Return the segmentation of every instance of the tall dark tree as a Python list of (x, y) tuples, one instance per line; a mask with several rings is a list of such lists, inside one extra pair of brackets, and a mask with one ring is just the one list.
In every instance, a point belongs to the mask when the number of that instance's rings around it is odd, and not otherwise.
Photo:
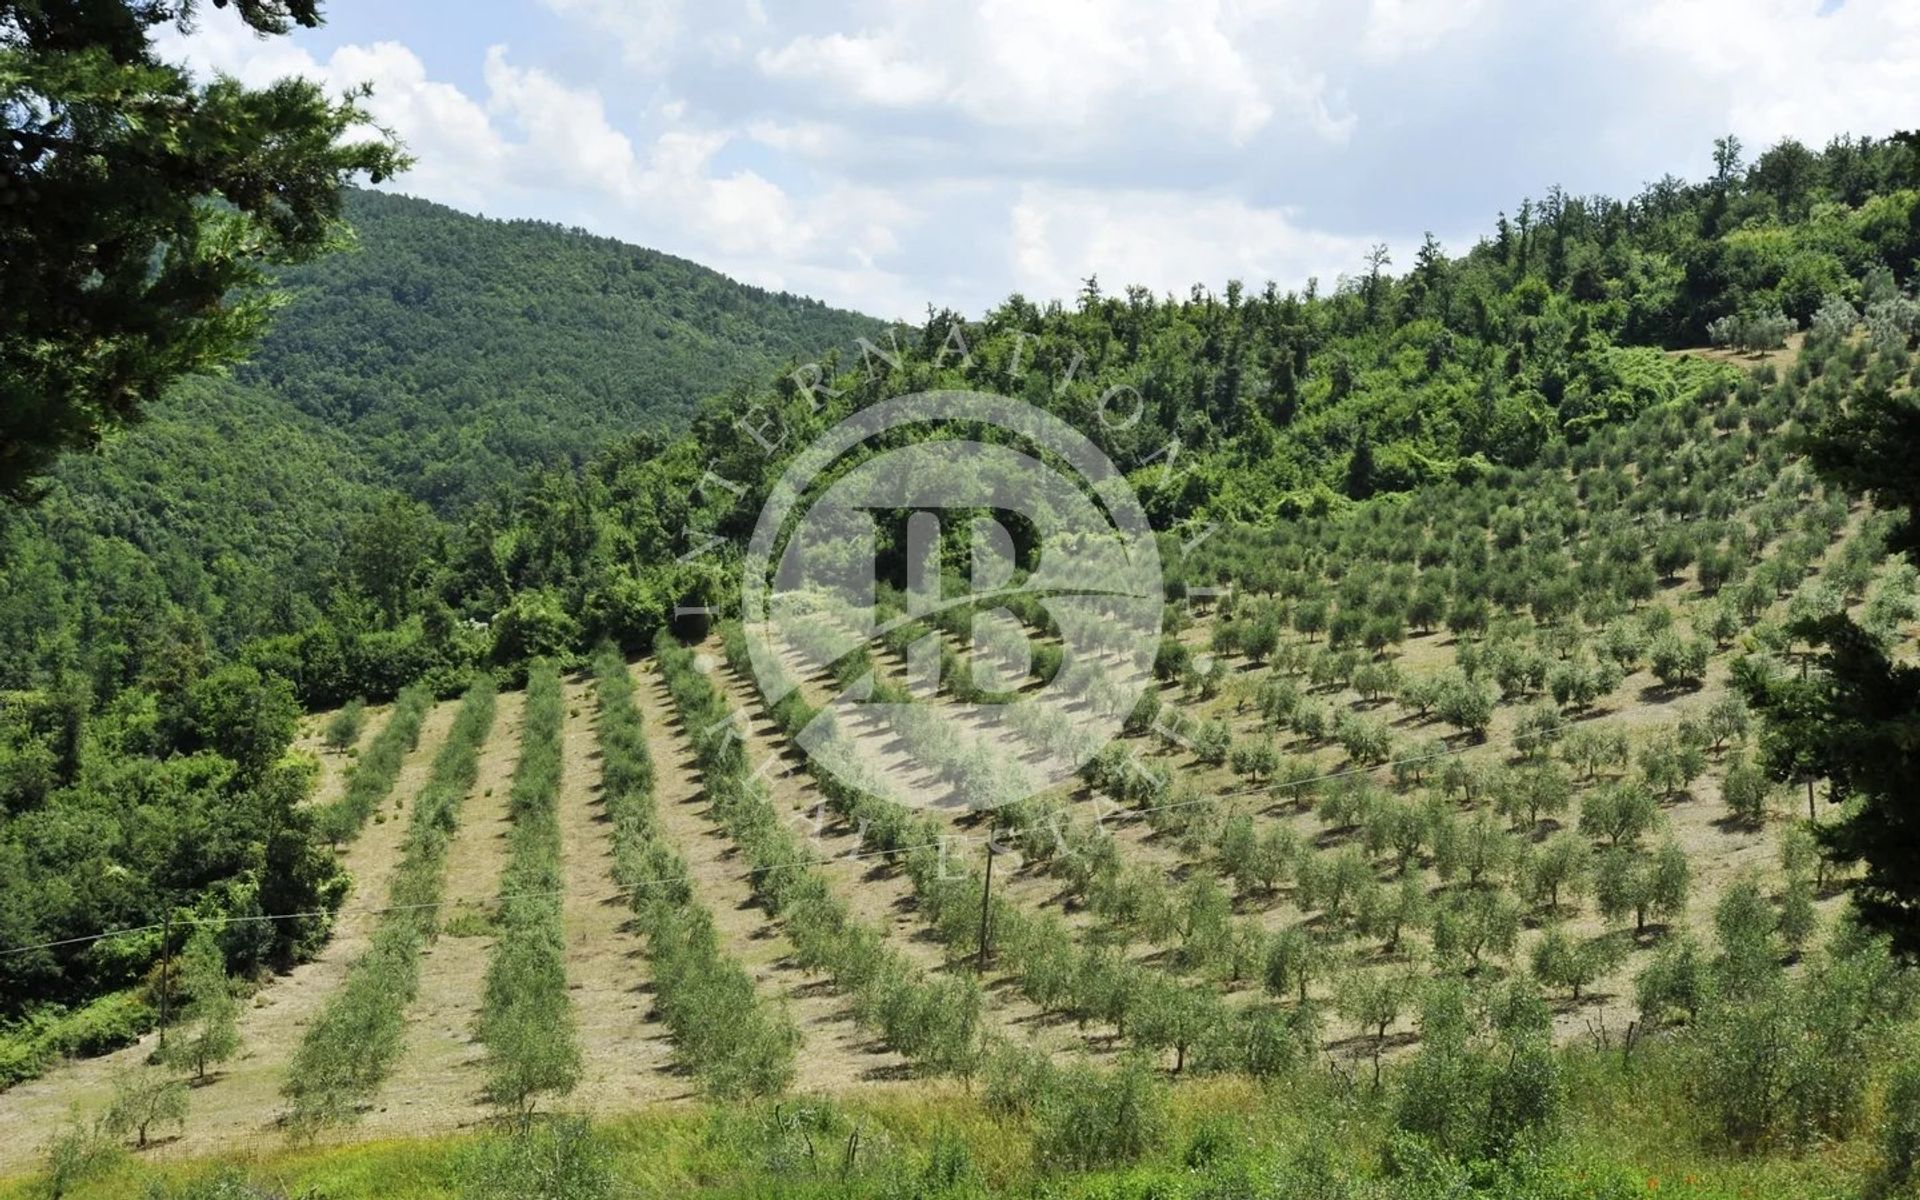
[[(350, 139), (349, 132), (369, 123), (357, 92), (333, 101), (309, 80), (288, 79), (257, 90), (225, 77), (199, 84), (184, 67), (157, 58), (149, 35), (163, 25), (188, 26), (193, 0), (0, 0), (0, 323), (0, 498), (31, 496), (33, 482), (62, 452), (94, 446), (106, 432), (131, 421), (175, 379), (237, 360), (258, 336), (274, 302), (263, 268), (313, 258), (336, 238), (343, 183), (363, 175), (377, 182), (406, 165), (392, 138)], [(262, 35), (319, 24), (316, 0), (237, 0), (242, 20)]]
[[(1832, 802), (1859, 801), (1846, 818), (1821, 828), (1821, 840), (1830, 856), (1840, 861), (1865, 863), (1865, 875), (1855, 897), (1865, 922), (1891, 936), (1901, 952), (1920, 958), (1920, 745), (1920, 667), (1893, 662), (1881, 646), (1844, 613), (1799, 624), (1792, 634), (1820, 648), (1816, 670), (1803, 679), (1748, 680), (1749, 691), (1769, 718), (1762, 745), (1769, 768), (1778, 778), (1799, 781), (1824, 775)], [(1920, 551), (1920, 410), (1909, 397), (1870, 387), (1812, 437), (1809, 455), (1822, 476), (1854, 492), (1870, 494), (1880, 508), (1905, 511), (1906, 519), (1889, 538), (1890, 551)]]

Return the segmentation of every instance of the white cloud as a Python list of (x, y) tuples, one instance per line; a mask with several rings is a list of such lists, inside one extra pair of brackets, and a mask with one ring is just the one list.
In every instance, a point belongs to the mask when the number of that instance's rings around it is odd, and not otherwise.
[(1881, 134), (1913, 125), (1914, 97), (1920, 93), (1920, 7), (1903, 0), (1852, 0), (1824, 17), (1816, 0), (1648, 0), (1621, 12), (1621, 36), (1627, 48), (1663, 54), (1696, 85), (1705, 85), (1718, 95), (1729, 126), (1757, 147), (1791, 135), (1818, 145), (1840, 132)]
[(890, 24), (854, 33), (803, 34), (757, 55), (756, 64), (772, 79), (809, 81), (846, 102), (892, 107), (940, 105), (966, 120), (997, 129), (1040, 131), (1099, 146), (1157, 123), (1227, 145), (1242, 145), (1281, 114), (1331, 141), (1345, 137), (1352, 119), (1332, 113), (1319, 76), (1298, 66), (1299, 60), (1274, 39), (1253, 36), (1270, 16), (1260, 5), (1194, 0), (1175, 7), (1149, 0), (975, 0), (975, 4), (892, 8)]
[(1485, 18), (1486, 0), (1453, 0), (1444, 3), (1431, 0), (1372, 0), (1360, 46), (1362, 53), (1377, 60), (1389, 62), (1413, 55), (1429, 53), (1443, 40)]
[(546, 7), (560, 16), (589, 22), (616, 40), (627, 63), (632, 66), (651, 68), (668, 59), (676, 47), (683, 25), (681, 0), (541, 0)]
[(443, 0), (466, 41), (410, 47), (390, 39), (377, 11), (351, 17), (368, 35), (340, 43), (321, 33), (257, 39), (228, 10), (208, 9), (197, 36), (168, 35), (162, 52), (259, 82), (298, 72), (337, 88), (372, 80), (374, 116), (403, 135), (420, 162), (398, 188), (487, 214), (558, 219), (702, 261), (748, 280), (891, 316), (914, 316), (928, 302), (979, 311), (1017, 288), (1039, 299), (1071, 297), (1084, 275), (1183, 294), (1194, 282), (1298, 285), (1358, 270), (1367, 245), (1384, 240), (1404, 253), (1426, 228), (1473, 232), (1548, 184), (1629, 194), (1648, 178), (1702, 170), (1711, 138), (1731, 128), (1756, 152), (1786, 133), (1818, 146), (1838, 132), (1882, 133), (1912, 124), (1911, 96), (1920, 93), (1920, 8), (1905, 0), (1852, 0), (1823, 18), (1820, 0), (1624, 0), (1608, 5), (1540, 6), (1492, 0), (891, 0), (541, 0), (551, 19), (531, 30)]
[(1029, 185), (1022, 189), (1011, 211), (1008, 237), (1010, 266), (1019, 291), (1048, 298), (1072, 295), (1086, 276), (1097, 274), (1109, 292), (1131, 283), (1182, 296), (1195, 281), (1218, 287), (1234, 277), (1256, 288), (1271, 280), (1290, 285), (1316, 275), (1330, 285), (1339, 274), (1356, 272), (1370, 240), (1301, 228), (1286, 210), (1256, 207), (1236, 198), (1169, 191), (1100, 191)]
[(861, 102), (889, 107), (911, 107), (935, 101), (947, 91), (945, 72), (936, 65), (912, 59), (895, 35), (834, 34), (823, 37), (800, 36), (778, 50), (762, 50), (755, 59), (764, 73), (775, 78), (814, 82), (843, 88)]

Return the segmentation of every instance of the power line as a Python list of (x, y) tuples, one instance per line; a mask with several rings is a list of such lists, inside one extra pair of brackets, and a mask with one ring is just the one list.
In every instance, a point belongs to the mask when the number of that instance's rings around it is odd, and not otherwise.
[[(1495, 744), (1518, 744), (1523, 738), (1518, 733), (1497, 743), (1483, 741), (1369, 765), (1359, 765), (1319, 775), (1142, 806), (1130, 806), (1094, 817), (1097, 825), (1110, 818), (1127, 823), (1160, 812), (1259, 796), (1271, 797), (1320, 783), (1438, 760)], [(927, 841), (721, 873), (685, 871), (679, 874), (636, 881), (615, 891), (611, 895), (630, 899), (643, 888), (686, 881), (748, 880), (783, 870), (804, 870), (833, 863), (902, 856), (923, 849), (944, 849), (954, 843), (972, 841), (972, 836), (962, 833)], [(458, 901), (440, 901), (334, 910), (310, 910), (276, 914), (244, 914), (214, 917), (174, 917), (171, 924), (195, 928), (330, 917), (361, 917), (458, 905)], [(162, 930), (167, 923), (153, 923), (2, 949), (0, 959)], [(497, 902), (564, 896), (566, 888), (503, 894)], [(1005, 831), (1015, 836), (1032, 828)], [(1539, 737), (1538, 733), (1525, 735), (1528, 740)]]

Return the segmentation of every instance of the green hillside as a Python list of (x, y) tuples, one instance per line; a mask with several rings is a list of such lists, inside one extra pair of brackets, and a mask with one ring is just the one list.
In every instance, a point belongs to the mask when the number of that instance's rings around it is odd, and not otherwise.
[(343, 432), (383, 480), (449, 514), (540, 464), (575, 463), (639, 428), (677, 429), (700, 399), (766, 373), (788, 359), (876, 332), (880, 322), (797, 296), (743, 285), (686, 260), (543, 222), (489, 220), (412, 198), (357, 190), (346, 207), (358, 246), (283, 274), (293, 297), (240, 377)]

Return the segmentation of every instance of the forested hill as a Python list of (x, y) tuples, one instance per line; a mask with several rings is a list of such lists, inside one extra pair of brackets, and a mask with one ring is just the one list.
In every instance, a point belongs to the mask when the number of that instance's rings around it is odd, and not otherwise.
[(796, 296), (753, 288), (681, 259), (549, 224), (489, 220), (411, 198), (358, 190), (347, 197), (354, 247), (284, 275), (289, 297), (255, 356), (228, 378), (187, 382), (98, 454), (68, 456), (48, 480), (39, 504), (0, 509), (0, 689), (40, 688), (58, 676), (82, 679), (103, 699), (143, 679), (184, 645), (222, 656), (259, 637), (311, 627), (328, 609), (351, 628), (370, 623), (354, 537), (384, 505), (431, 545), (430, 521), (397, 503), (396, 494), (424, 501), (457, 526), (479, 496), (519, 490), (539, 468), (568, 469), (649, 428), (671, 437), (701, 398), (880, 329), (880, 322)]
[(881, 322), (795, 295), (746, 286), (691, 261), (542, 222), (491, 220), (404, 196), (357, 190), (347, 206), (358, 247), (286, 272), (293, 297), (240, 377), (344, 432), (380, 478), (447, 514), (538, 464), (577, 462), (636, 429), (681, 427), (697, 401), (749, 379), (764, 377), (782, 362), (878, 331)]

